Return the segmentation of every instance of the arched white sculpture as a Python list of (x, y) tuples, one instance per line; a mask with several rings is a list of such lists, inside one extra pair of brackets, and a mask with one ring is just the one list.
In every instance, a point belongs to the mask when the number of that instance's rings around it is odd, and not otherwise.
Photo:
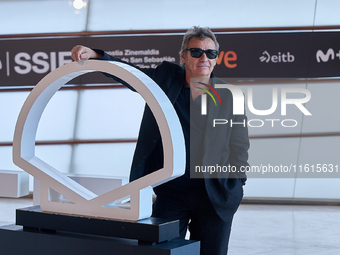
[[(45, 211), (119, 219), (136, 220), (149, 217), (152, 211), (152, 187), (156, 186), (183, 175), (185, 170), (185, 147), (183, 135), (180, 123), (172, 104), (157, 84), (146, 75), (137, 69), (123, 63), (94, 60), (90, 60), (80, 64), (75, 62), (67, 64), (56, 69), (43, 78), (30, 93), (23, 106), (19, 115), (15, 130), (13, 145), (13, 160), (15, 164), (39, 180), (41, 184), (41, 209)], [(63, 174), (35, 155), (35, 141), (36, 133), (41, 116), (48, 102), (59, 89), (70, 80), (83, 74), (98, 71), (114, 75), (129, 83), (146, 101), (153, 113), (158, 124), (163, 143), (164, 157), (164, 167), (148, 175), (99, 196)], [(68, 199), (70, 203), (64, 203), (49, 201), (49, 189), (52, 189)], [(120, 208), (116, 203), (127, 197), (130, 197), (130, 208)]]

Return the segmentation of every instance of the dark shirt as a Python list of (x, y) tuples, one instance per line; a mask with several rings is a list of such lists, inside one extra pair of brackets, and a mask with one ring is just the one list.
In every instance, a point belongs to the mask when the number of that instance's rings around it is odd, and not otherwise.
[(190, 163), (191, 155), (195, 155), (196, 158), (203, 158), (203, 140), (205, 123), (203, 122), (191, 121), (195, 114), (201, 114), (200, 104), (199, 103), (200, 97), (193, 102), (190, 89), (186, 82), (183, 80), (183, 86), (174, 105), (174, 108), (179, 118), (182, 128), (185, 141), (186, 153), (186, 167), (184, 175), (155, 188), (155, 192), (157, 195), (166, 194), (167, 196), (172, 193), (177, 195), (182, 193), (195, 192), (205, 192), (204, 180), (199, 178), (190, 178)]

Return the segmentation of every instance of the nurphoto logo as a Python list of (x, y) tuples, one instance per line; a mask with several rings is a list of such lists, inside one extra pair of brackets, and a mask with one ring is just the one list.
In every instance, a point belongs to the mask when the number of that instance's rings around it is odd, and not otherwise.
[[(279, 107), (281, 116), (287, 116), (287, 106), (292, 105), (298, 108), (304, 115), (308, 116), (312, 115), (304, 105), (306, 103), (311, 99), (311, 95), (310, 91), (304, 88), (284, 87), (280, 89), (280, 97), (279, 94), (279, 89), (275, 87), (272, 88), (271, 103), (272, 101), (270, 108), (266, 109), (255, 109), (253, 101), (253, 88), (247, 88), (247, 102), (245, 98), (243, 91), (237, 86), (229, 84), (215, 84), (215, 89), (211, 86), (206, 84), (202, 84), (208, 87), (216, 95), (220, 102), (219, 107), (223, 107), (223, 97), (221, 98), (216, 89), (222, 89), (228, 89), (231, 93), (233, 101), (233, 115), (245, 115), (245, 107), (246, 105), (251, 113), (257, 116), (267, 116), (273, 114)], [(298, 121), (294, 119), (267, 119), (264, 121), (260, 119), (251, 119), (246, 123), (233, 123), (232, 120), (220, 119), (213, 119), (213, 127), (220, 125), (224, 125), (228, 123), (232, 126), (234, 124), (243, 124), (245, 127), (247, 123), (249, 127), (261, 127), (264, 125), (265, 121), (270, 123), (273, 128), (275, 123), (279, 121), (283, 127), (295, 127), (298, 125)], [(200, 88), (208, 93), (201, 95), (201, 115), (207, 115), (207, 94), (212, 98), (216, 107), (217, 105), (216, 100), (211, 92), (206, 89)], [(299, 98), (292, 98), (288, 96), (290, 94), (299, 95)], [(223, 92), (220, 90), (220, 94)], [(301, 99), (300, 93), (302, 97)]]
[[(217, 97), (221, 105), (222, 105), (222, 102), (220, 97), (216, 90), (211, 86), (208, 84), (200, 82), (197, 82), (197, 83), (205, 86), (209, 88)], [(217, 105), (216, 101), (215, 99), (211, 92), (209, 92), (209, 90), (199, 87), (196, 88), (203, 90), (204, 91), (211, 97), (215, 104), (216, 107)]]

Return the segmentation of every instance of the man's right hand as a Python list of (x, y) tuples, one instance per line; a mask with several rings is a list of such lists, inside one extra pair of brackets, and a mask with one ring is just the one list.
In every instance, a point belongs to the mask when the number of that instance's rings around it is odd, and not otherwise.
[(73, 60), (78, 62), (92, 58), (100, 58), (104, 57), (100, 55), (91, 49), (85, 46), (79, 45), (78, 45), (74, 47), (73, 48), (71, 51), (72, 52), (71, 56)]

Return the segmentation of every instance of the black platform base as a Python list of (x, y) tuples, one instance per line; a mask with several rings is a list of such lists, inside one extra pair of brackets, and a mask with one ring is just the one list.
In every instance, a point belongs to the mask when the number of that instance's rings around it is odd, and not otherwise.
[(200, 242), (187, 240), (178, 238), (179, 234), (179, 221), (168, 221), (164, 219), (150, 218), (134, 222), (128, 221), (86, 217), (82, 216), (43, 212), (38, 206), (21, 209), (17, 209), (16, 222), (17, 225), (9, 225), (0, 227), (0, 255), (7, 255), (99, 255), (199, 255), (200, 251)]
[(88, 217), (76, 215), (72, 215), (48, 212), (41, 211), (40, 205), (16, 210), (16, 225), (24, 226), (24, 229), (30, 228), (34, 228), (53, 231), (62, 231), (75, 233), (124, 238), (132, 239), (136, 239), (143, 243), (157, 243), (173, 239), (179, 236), (179, 220), (169, 220), (150, 217), (150, 218), (134, 221), (130, 221)]
[(199, 242), (176, 238), (172, 240), (152, 245), (140, 245), (137, 240), (133, 240), (107, 237), (90, 235), (46, 232), (42, 231), (34, 232), (23, 230), (23, 226), (9, 225), (0, 227), (0, 254), (3, 255), (86, 255), (168, 255), (199, 255), (200, 251)]

